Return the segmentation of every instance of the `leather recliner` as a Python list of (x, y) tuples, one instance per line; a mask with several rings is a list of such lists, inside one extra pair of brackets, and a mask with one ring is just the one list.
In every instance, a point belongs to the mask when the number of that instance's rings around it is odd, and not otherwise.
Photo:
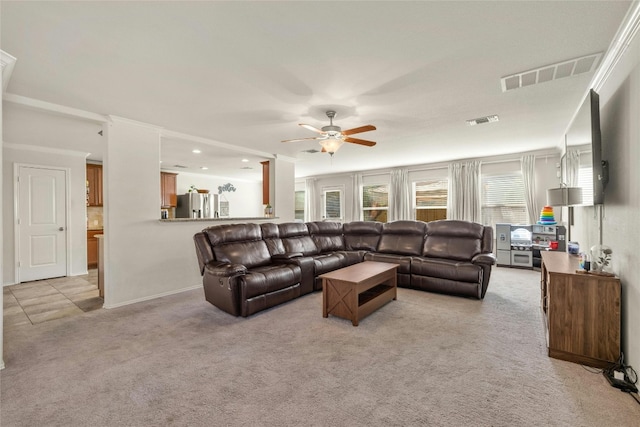
[(490, 277), (491, 267), (495, 262), (495, 258), (491, 252), (493, 237), (493, 228), (465, 221), (447, 220), (426, 223), (426, 235), (422, 256), (414, 257), (411, 264), (411, 287), (419, 289), (443, 293), (452, 293), (474, 297), (480, 299), (484, 298)]
[(301, 267), (289, 263), (277, 264), (272, 262), (272, 258), (259, 226), (255, 224), (232, 224), (208, 228), (194, 237), (198, 249), (208, 242), (211, 250), (199, 255), (199, 260), (207, 301), (232, 314), (246, 316), (293, 299), (300, 296)]

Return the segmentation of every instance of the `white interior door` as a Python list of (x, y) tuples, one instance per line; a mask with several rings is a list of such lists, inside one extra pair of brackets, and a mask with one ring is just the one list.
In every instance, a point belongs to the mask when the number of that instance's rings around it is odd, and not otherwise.
[(18, 217), (19, 251), (18, 269), (20, 282), (36, 280), (63, 276), (67, 276), (66, 227), (66, 171), (62, 170), (25, 166), (20, 166), (18, 174)]

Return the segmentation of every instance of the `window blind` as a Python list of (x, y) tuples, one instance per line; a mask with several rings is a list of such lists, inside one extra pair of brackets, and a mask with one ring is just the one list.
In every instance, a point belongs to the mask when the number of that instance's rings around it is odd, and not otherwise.
[(334, 190), (332, 191), (325, 191), (325, 218), (330, 219), (341, 219), (341, 192), (338, 190)]
[(415, 183), (415, 192), (414, 199), (416, 208), (446, 208), (447, 204), (448, 186), (448, 179), (441, 179), (443, 180), (438, 180), (418, 182)]

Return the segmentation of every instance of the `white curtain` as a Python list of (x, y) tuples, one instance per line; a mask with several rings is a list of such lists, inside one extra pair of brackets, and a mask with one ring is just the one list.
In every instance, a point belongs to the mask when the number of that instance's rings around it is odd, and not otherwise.
[(307, 178), (305, 181), (305, 222), (309, 222), (316, 221), (318, 216), (317, 213), (317, 206), (316, 187), (315, 178)]
[(352, 196), (351, 217), (351, 221), (357, 221), (361, 220), (362, 204), (362, 175), (359, 173), (355, 173), (357, 174), (352, 175), (352, 190), (353, 198)]
[(400, 168), (391, 170), (391, 181), (389, 193), (389, 212), (388, 221), (407, 220), (412, 219), (411, 204), (411, 189), (408, 177), (408, 172), (407, 168)]
[(447, 218), (452, 219), (463, 220), (481, 223), (482, 219), (481, 214), (481, 161), (471, 161), (462, 163), (450, 163), (449, 168), (448, 197)]
[(567, 169), (566, 174), (566, 180), (565, 184), (569, 187), (578, 187), (578, 178), (580, 162), (580, 155), (578, 150), (567, 150), (566, 161), (566, 165)]
[(535, 224), (537, 220), (538, 214), (536, 203), (535, 169), (535, 155), (524, 155), (521, 159), (521, 170), (524, 184), (525, 198), (529, 221), (529, 224)]

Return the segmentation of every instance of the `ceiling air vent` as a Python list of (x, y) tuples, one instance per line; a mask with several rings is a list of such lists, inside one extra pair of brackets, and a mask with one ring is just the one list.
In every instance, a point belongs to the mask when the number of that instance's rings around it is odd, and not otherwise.
[(189, 167), (182, 165), (176, 164), (174, 165), (173, 166), (173, 167), (178, 168), (183, 168), (185, 169)]
[(603, 53), (597, 53), (545, 66), (535, 69), (517, 73), (501, 78), (501, 86), (503, 92), (549, 81), (572, 76), (588, 72), (594, 71), (598, 65)]
[(489, 115), (491, 116), (487, 116), (469, 120), (466, 121), (468, 125), (473, 126), (480, 124), (495, 122), (499, 121), (499, 119), (498, 115)]
[(309, 149), (307, 150), (303, 150), (300, 152), (308, 153), (312, 154), (320, 152), (319, 150), (313, 149)]

